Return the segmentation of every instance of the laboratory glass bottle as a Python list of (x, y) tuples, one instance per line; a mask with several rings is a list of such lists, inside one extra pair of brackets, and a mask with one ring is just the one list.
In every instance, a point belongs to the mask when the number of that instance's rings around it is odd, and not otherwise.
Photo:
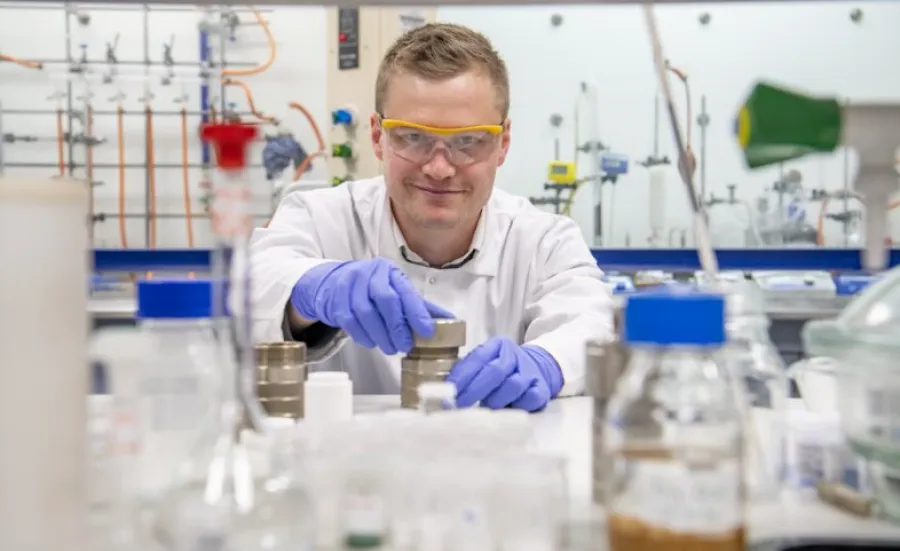
[(144, 280), (137, 284), (137, 320), (139, 329), (146, 340), (149, 352), (142, 363), (139, 391), (141, 404), (139, 412), (140, 434), (139, 466), (137, 472), (142, 500), (153, 502), (161, 496), (178, 464), (187, 457), (206, 418), (212, 410), (213, 387), (216, 383), (216, 342), (213, 329), (212, 310), (212, 286), (209, 280)]
[(734, 384), (719, 356), (725, 343), (725, 303), (721, 294), (656, 291), (630, 297), (626, 306), (623, 342), (631, 351), (630, 360), (608, 405), (602, 448), (612, 464), (606, 509), (609, 543), (612, 551), (677, 550), (743, 551), (745, 534), (743, 487), (742, 418), (740, 407), (734, 403)]
[(738, 396), (745, 396), (745, 465), (748, 497), (756, 502), (777, 498), (785, 468), (785, 433), (789, 384), (786, 368), (777, 349), (769, 336), (770, 322), (765, 312), (765, 296), (757, 283), (745, 280), (732, 282), (717, 282), (716, 289), (726, 296), (726, 329), (728, 344), (725, 350), (726, 361), (730, 372), (741, 388), (737, 390)]

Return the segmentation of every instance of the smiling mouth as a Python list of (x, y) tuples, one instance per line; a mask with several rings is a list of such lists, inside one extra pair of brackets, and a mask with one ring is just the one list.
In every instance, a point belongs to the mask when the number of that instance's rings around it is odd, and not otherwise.
[(460, 190), (442, 190), (430, 188), (419, 186), (413, 186), (418, 190), (426, 193), (438, 195), (448, 195), (459, 194), (463, 192)]

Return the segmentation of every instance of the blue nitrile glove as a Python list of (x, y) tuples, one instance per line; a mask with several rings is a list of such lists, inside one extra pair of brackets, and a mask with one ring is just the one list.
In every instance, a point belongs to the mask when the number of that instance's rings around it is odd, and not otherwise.
[(294, 286), (290, 300), (291, 304), (300, 316), (311, 321), (319, 321), (329, 326), (342, 329), (357, 343), (368, 348), (377, 347), (389, 355), (408, 352), (413, 346), (413, 332), (428, 339), (435, 334), (433, 318), (454, 318), (453, 314), (424, 299), (401, 270), (385, 259), (377, 258), (372, 260), (332, 262), (316, 266), (305, 273)]
[(458, 390), (457, 403), (458, 407), (468, 407), (480, 401), (483, 406), (496, 409), (509, 406), (531, 412), (543, 409), (551, 399), (557, 395), (563, 386), (563, 377), (558, 363), (548, 352), (538, 346), (528, 345), (520, 346), (507, 337), (494, 337), (476, 348), (456, 363), (446, 380), (454, 383)]
[(292, 135), (279, 135), (273, 137), (267, 136), (265, 145), (262, 153), (263, 161), (263, 165), (266, 171), (266, 176), (268, 180), (272, 180), (279, 176), (286, 169), (292, 164), (295, 169), (308, 157), (300, 143), (296, 141)]

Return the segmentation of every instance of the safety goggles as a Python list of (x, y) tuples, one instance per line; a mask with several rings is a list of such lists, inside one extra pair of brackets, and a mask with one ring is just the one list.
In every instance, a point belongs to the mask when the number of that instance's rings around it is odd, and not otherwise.
[(486, 160), (494, 151), (498, 142), (497, 138), (504, 130), (504, 125), (485, 125), (451, 128), (437, 128), (400, 120), (379, 117), (381, 127), (385, 133), (390, 149), (398, 156), (413, 163), (424, 164), (431, 160), (438, 149), (443, 148), (450, 163), (459, 166), (467, 165)]

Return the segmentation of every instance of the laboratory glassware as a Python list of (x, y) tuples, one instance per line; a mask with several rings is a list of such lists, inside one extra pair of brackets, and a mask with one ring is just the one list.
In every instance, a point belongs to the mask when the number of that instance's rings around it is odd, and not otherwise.
[(232, 123), (205, 126), (201, 134), (215, 143), (219, 170), (213, 210), (213, 227), (219, 242), (215, 269), (213, 305), (220, 308), (224, 306), (224, 289), (227, 285), (231, 293), (231, 334), (221, 334), (216, 349), (223, 378), (218, 409), (209, 418), (209, 423), (200, 434), (189, 459), (180, 465), (158, 508), (154, 525), (156, 539), (167, 549), (180, 551), (186, 549), (304, 549), (312, 545), (314, 537), (298, 519), (310, 514), (305, 490), (285, 476), (266, 477), (255, 471), (251, 458), (251, 447), (242, 442), (242, 430), (248, 423), (257, 430), (265, 433), (264, 416), (255, 398), (254, 361), (251, 334), (250, 292), (248, 239), (252, 226), (249, 209), (251, 188), (244, 174), (247, 144), (256, 134), (256, 128)]
[(735, 404), (735, 385), (720, 354), (726, 342), (724, 298), (712, 293), (657, 291), (630, 297), (625, 311), (624, 342), (631, 350), (631, 358), (607, 407), (607, 424), (603, 433), (604, 452), (612, 458), (611, 488), (606, 503), (611, 551), (628, 551), (680, 549), (696, 544), (711, 550), (743, 550), (745, 537), (742, 414), (740, 406)]
[(215, 396), (220, 377), (216, 369), (218, 360), (213, 317), (213, 288), (211, 280), (169, 280), (154, 279), (139, 281), (136, 286), (137, 304), (136, 321), (146, 340), (145, 348), (148, 352), (140, 365), (139, 408), (137, 415), (140, 451), (135, 475), (140, 482), (139, 495), (150, 504), (160, 498), (177, 467), (190, 454), (205, 420), (215, 404), (211, 397)]
[(785, 418), (789, 393), (789, 382), (784, 364), (778, 351), (769, 336), (770, 322), (765, 311), (765, 297), (758, 284), (752, 281), (715, 281), (709, 287), (725, 294), (727, 315), (726, 326), (728, 345), (725, 351), (730, 372), (742, 387), (738, 393), (747, 397), (745, 416), (745, 462), (748, 495), (753, 499), (768, 499), (776, 497), (784, 469), (785, 439)]
[(829, 320), (816, 320), (808, 322), (803, 331), (804, 346), (807, 354), (834, 359), (835, 369), (837, 407), (844, 432), (852, 449), (867, 461), (867, 477), (882, 511), (891, 519), (900, 523), (900, 373), (897, 369), (897, 358), (900, 352), (900, 270), (894, 269), (869, 286), (852, 300), (837, 318)]

